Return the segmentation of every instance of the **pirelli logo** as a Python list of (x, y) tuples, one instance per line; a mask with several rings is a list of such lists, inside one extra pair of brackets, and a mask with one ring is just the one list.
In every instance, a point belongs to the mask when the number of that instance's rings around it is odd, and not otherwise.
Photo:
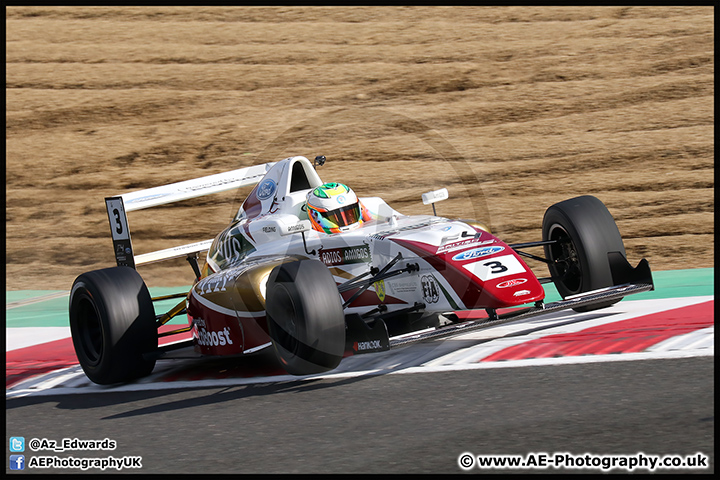
[(371, 254), (369, 246), (365, 244), (363, 245), (343, 248), (322, 250), (319, 252), (321, 261), (322, 260), (327, 266), (356, 263), (371, 262)]

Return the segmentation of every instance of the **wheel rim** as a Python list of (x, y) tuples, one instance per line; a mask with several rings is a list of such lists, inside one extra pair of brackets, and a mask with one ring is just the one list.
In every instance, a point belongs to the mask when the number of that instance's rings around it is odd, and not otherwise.
[(100, 362), (104, 349), (102, 325), (100, 321), (99, 316), (92, 302), (88, 298), (83, 298), (79, 301), (77, 314), (79, 337), (82, 351), (86, 357), (89, 365), (94, 366)]
[(569, 234), (562, 226), (556, 224), (551, 227), (549, 234), (549, 240), (553, 240), (557, 243), (550, 245), (550, 258), (556, 271), (554, 276), (558, 276), (558, 280), (571, 294), (580, 293), (582, 286), (582, 270), (576, 247), (573, 243)]

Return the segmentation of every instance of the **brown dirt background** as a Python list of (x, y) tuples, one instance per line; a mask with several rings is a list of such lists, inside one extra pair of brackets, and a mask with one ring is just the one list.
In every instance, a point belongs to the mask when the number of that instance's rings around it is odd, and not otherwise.
[[(714, 10), (708, 7), (6, 7), (6, 289), (69, 289), (75, 277), (84, 271), (113, 265), (113, 255), (103, 197), (294, 156), (327, 155), (328, 163), (318, 171), (323, 179), (346, 182), (362, 196), (380, 196), (403, 213), (431, 213), (420, 201), (421, 193), (447, 185), (452, 198), (437, 205), (439, 214), (483, 219), (506, 242), (539, 240), (542, 215), (549, 205), (580, 194), (592, 194), (603, 200), (617, 221), (631, 264), (646, 256), (654, 270), (713, 267), (714, 259)], [(229, 220), (246, 191), (211, 196), (129, 215), (136, 253), (212, 238)], [(190, 285), (193, 275), (184, 260), (138, 268), (151, 286)]]

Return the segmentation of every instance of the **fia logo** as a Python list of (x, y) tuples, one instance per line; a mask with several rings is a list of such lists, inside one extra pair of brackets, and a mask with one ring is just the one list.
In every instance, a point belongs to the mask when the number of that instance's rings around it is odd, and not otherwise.
[(437, 281), (433, 275), (429, 275), (421, 277), (421, 282), (423, 293), (423, 299), (428, 303), (437, 303), (439, 300), (439, 285)]

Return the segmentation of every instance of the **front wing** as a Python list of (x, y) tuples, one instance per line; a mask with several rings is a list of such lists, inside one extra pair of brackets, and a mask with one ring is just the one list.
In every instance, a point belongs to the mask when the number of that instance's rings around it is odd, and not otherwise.
[(550, 303), (537, 307), (533, 307), (498, 315), (495, 319), (487, 318), (448, 325), (431, 331), (417, 333), (400, 337), (389, 339), (389, 348), (394, 348), (425, 340), (440, 338), (461, 334), (507, 322), (534, 317), (553, 312), (617, 300), (629, 295), (653, 290), (653, 284), (629, 284), (610, 287), (590, 292), (560, 301)]
[[(609, 253), (609, 260), (612, 266), (613, 280), (617, 285), (580, 294), (547, 304), (539, 303), (535, 306), (499, 314), (493, 311), (489, 312), (489, 318), (485, 318), (450, 324), (430, 330), (421, 331), (391, 338), (387, 338), (387, 329), (374, 325), (365, 329), (359, 328), (356, 322), (354, 328), (348, 328), (348, 335), (355, 337), (348, 339), (348, 343), (353, 345), (359, 342), (377, 348), (368, 348), (362, 351), (356, 350), (355, 353), (368, 353), (387, 350), (426, 340), (434, 339), (467, 333), (472, 331), (513, 321), (535, 317), (549, 313), (621, 300), (624, 296), (655, 290), (648, 261), (644, 259), (634, 269), (629, 265), (624, 257), (617, 253)], [(383, 321), (379, 318), (375, 323)]]

